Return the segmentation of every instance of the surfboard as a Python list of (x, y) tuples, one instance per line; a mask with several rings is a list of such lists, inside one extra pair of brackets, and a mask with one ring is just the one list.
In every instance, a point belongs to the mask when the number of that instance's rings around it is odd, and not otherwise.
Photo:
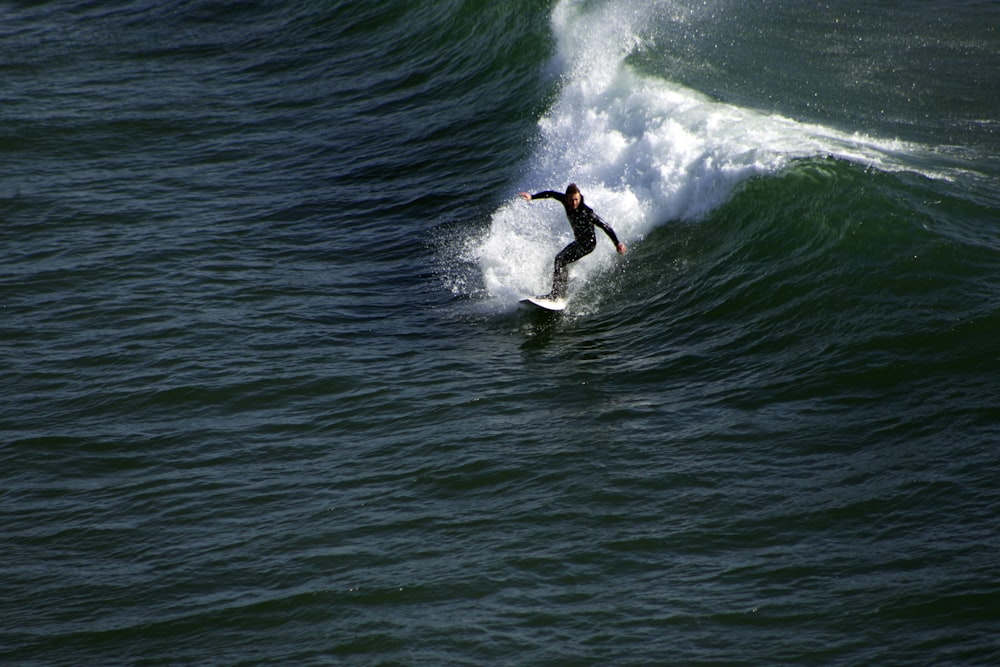
[(550, 311), (563, 311), (567, 305), (567, 299), (560, 299), (554, 300), (541, 297), (530, 297), (521, 300), (520, 303), (525, 304), (542, 309)]

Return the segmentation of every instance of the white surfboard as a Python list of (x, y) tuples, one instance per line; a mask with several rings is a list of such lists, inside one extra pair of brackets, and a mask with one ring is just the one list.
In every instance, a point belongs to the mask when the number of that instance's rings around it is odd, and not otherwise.
[(550, 311), (561, 311), (565, 309), (567, 305), (567, 299), (557, 299), (555, 300), (542, 297), (530, 297), (521, 300), (521, 304), (527, 304), (542, 309)]

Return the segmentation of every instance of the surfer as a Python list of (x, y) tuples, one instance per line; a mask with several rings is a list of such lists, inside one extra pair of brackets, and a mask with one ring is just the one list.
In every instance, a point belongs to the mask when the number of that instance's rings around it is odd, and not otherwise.
[(555, 199), (562, 203), (576, 239), (555, 256), (552, 292), (543, 298), (555, 300), (565, 298), (568, 284), (568, 265), (591, 253), (596, 246), (595, 226), (599, 227), (609, 236), (618, 253), (624, 255), (627, 251), (627, 247), (619, 241), (613, 229), (594, 212), (590, 207), (583, 203), (583, 195), (575, 183), (570, 183), (567, 188), (565, 194), (554, 191), (545, 191), (534, 194), (519, 192), (520, 196), (529, 202), (534, 199)]

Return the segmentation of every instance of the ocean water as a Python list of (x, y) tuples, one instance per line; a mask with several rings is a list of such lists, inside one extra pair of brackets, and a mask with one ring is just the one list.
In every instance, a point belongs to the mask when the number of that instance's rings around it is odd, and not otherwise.
[[(984, 665), (1000, 661), (1000, 2), (986, 1), (631, 0), (299, 2), (51, 0), (0, 5), (0, 664), (17, 665)], [(572, 236), (558, 203), (519, 200), (518, 190), (562, 189), (572, 180), (630, 248), (620, 257), (601, 234), (596, 251), (572, 266), (569, 309), (559, 316), (523, 309), (517, 299), (549, 289), (552, 257)]]

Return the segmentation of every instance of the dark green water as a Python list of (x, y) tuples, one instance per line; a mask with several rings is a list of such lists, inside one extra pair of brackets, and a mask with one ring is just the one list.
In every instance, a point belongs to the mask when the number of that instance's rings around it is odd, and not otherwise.
[[(638, 2), (78, 2), (11, 2), (0, 9), (0, 593), (0, 662), (13, 665), (224, 664), (362, 665), (993, 664), (1000, 656), (997, 447), (1000, 436), (1000, 5), (994, 2), (832, 3)], [(517, 200), (518, 190), (562, 189), (573, 180), (631, 249), (619, 258), (605, 239), (571, 271), (569, 310), (556, 316), (518, 309), (517, 298), (547, 289), (552, 257), (571, 237), (559, 205)]]

